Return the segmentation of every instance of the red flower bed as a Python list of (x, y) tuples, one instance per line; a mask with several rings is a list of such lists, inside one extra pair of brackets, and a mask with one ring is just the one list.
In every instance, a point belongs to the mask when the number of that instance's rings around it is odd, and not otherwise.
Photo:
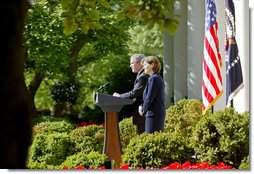
[[(163, 170), (178, 169), (187, 170), (191, 169), (204, 170), (210, 170), (217, 169), (221, 170), (222, 169), (232, 169), (232, 166), (228, 165), (226, 165), (222, 162), (219, 162), (218, 165), (210, 165), (209, 162), (201, 163), (203, 162), (194, 163), (196, 164), (191, 164), (190, 161), (188, 161), (181, 165), (180, 163), (176, 162), (163, 167), (159, 168), (159, 170)], [(131, 169), (130, 168), (128, 164), (125, 164), (120, 166), (120, 169), (125, 170)], [(72, 169), (87, 169), (83, 167), (85, 166), (76, 166), (76, 167)], [(137, 168), (134, 170), (148, 170), (150, 169)], [(106, 169), (105, 166), (102, 166), (97, 169)], [(66, 166), (64, 166), (63, 169), (71, 169)], [(92, 169), (94, 168), (90, 168), (88, 169)]]
[(181, 164), (177, 162), (170, 164), (167, 166), (161, 168), (159, 168), (163, 170), (168, 169), (232, 169), (232, 166), (226, 165), (222, 162), (219, 162), (218, 165), (210, 165), (209, 162), (205, 162), (205, 163), (200, 162), (193, 164), (192, 164), (189, 161), (185, 162), (185, 163), (181, 165)]
[(90, 122), (83, 122), (79, 124), (77, 124), (77, 127), (84, 127), (92, 125), (102, 125), (104, 129), (105, 127), (105, 123), (99, 124), (93, 121), (88, 121)]

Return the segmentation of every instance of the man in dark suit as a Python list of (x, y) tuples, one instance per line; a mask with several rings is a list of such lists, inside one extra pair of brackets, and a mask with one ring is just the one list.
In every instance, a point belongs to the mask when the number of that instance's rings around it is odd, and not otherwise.
[(130, 57), (130, 66), (132, 70), (133, 73), (137, 73), (136, 80), (135, 80), (133, 89), (130, 91), (122, 94), (116, 93), (113, 94), (113, 96), (121, 97), (124, 98), (135, 99), (135, 101), (133, 105), (133, 124), (137, 126), (138, 134), (140, 134), (144, 132), (145, 130), (145, 117), (140, 116), (138, 109), (139, 105), (143, 103), (143, 92), (146, 86), (148, 79), (149, 75), (145, 74), (144, 71), (142, 63), (142, 60), (145, 56), (142, 54), (136, 54)]

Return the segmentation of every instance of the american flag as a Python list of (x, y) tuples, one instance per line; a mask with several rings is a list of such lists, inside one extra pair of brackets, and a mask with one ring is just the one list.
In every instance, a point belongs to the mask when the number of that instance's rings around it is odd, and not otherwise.
[(217, 36), (218, 24), (217, 20), (216, 19), (216, 5), (214, 0), (206, 0), (206, 15), (205, 36), (204, 40), (203, 61), (203, 67), (202, 90), (202, 106), (203, 114), (212, 107), (218, 98), (222, 95), (223, 91), (222, 79), (221, 72), (222, 60), (219, 51), (219, 44)]
[(226, 29), (226, 41), (225, 50), (227, 51), (226, 58), (226, 103), (227, 107), (230, 107), (234, 96), (244, 87), (243, 82), (242, 72), (240, 58), (238, 54), (238, 47), (235, 38), (235, 13), (234, 4), (232, 0), (225, 0), (225, 15), (226, 21), (225, 19)]

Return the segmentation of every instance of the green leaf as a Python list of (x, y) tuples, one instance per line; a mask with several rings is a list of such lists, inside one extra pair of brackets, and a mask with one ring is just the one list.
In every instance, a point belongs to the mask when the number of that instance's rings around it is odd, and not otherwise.
[(124, 11), (122, 11), (118, 13), (117, 16), (117, 20), (120, 21), (126, 19), (126, 15)]
[(110, 6), (108, 2), (104, 0), (97, 0), (99, 4), (100, 3), (103, 7), (107, 8), (111, 7)]
[(99, 29), (103, 29), (103, 27), (100, 23), (96, 22), (95, 22), (91, 24), (94, 28)]
[(177, 29), (177, 25), (178, 25), (175, 20), (169, 19), (170, 20), (166, 20), (165, 24), (165, 28), (169, 33), (170, 35), (174, 35)]
[(87, 34), (89, 29), (90, 29), (89, 25), (86, 25), (88, 24), (84, 22), (81, 26), (81, 29), (84, 34)]
[(64, 29), (64, 33), (65, 35), (69, 35), (75, 32), (78, 28), (78, 26), (73, 18), (69, 19), (66, 19), (64, 22), (64, 27), (65, 25)]

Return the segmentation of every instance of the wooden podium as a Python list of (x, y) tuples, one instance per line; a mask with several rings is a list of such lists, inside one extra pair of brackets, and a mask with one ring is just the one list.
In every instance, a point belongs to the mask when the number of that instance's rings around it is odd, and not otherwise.
[(120, 168), (121, 160), (122, 150), (119, 132), (119, 128), (117, 112), (121, 112), (120, 111), (124, 105), (128, 105), (133, 103), (134, 101), (131, 99), (126, 99), (106, 94), (98, 93), (96, 93), (94, 97), (94, 103), (100, 107), (105, 114), (105, 127), (104, 142), (103, 153), (106, 154), (111, 161), (114, 160), (116, 164), (116, 168)]

